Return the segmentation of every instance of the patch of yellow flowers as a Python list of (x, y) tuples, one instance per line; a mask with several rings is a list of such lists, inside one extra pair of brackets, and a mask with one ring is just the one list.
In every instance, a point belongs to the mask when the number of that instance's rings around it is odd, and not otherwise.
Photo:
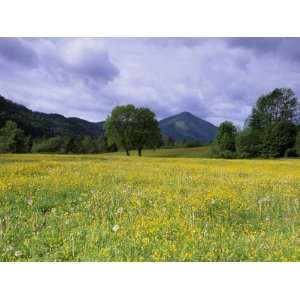
[(184, 158), (174, 158), (126, 157), (108, 155), (95, 155), (68, 156), (60, 155), (0, 155), (0, 261), (300, 261), (300, 160), (223, 160)]

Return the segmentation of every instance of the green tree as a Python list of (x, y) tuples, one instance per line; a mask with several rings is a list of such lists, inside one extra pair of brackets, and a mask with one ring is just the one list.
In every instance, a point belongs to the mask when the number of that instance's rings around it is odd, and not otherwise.
[(146, 148), (147, 147), (153, 149), (154, 151), (158, 148), (159, 148), (163, 145), (163, 141), (159, 126), (158, 125), (153, 134), (149, 139), (147, 142)]
[(225, 122), (221, 123), (218, 129), (216, 137), (216, 142), (220, 152), (227, 151), (235, 152), (235, 140), (237, 132), (237, 130), (233, 123), (229, 121), (223, 121)]
[(238, 156), (244, 158), (259, 156), (261, 151), (261, 147), (262, 141), (259, 132), (256, 130), (254, 130), (247, 128), (246, 129), (238, 133), (236, 137), (236, 148)]
[(29, 143), (29, 139), (25, 137), (23, 130), (20, 129), (15, 122), (9, 120), (9, 121), (6, 122), (4, 127), (0, 130), (0, 152), (5, 152), (18, 153), (27, 151), (28, 143)]
[(43, 153), (65, 153), (63, 146), (64, 146), (64, 140), (62, 137), (58, 136), (53, 136), (55, 137), (46, 138), (42, 138), (34, 142), (32, 148), (32, 152)]
[(297, 134), (296, 138), (295, 147), (298, 154), (300, 157), (300, 130), (299, 128)]
[(130, 155), (130, 150), (134, 148), (137, 149), (140, 157), (145, 146), (156, 147), (160, 141), (160, 131), (158, 123), (153, 112), (147, 108), (136, 108), (132, 105), (127, 105), (125, 106), (118, 106), (114, 108), (111, 114), (107, 119), (105, 123), (105, 134), (110, 145), (115, 144), (119, 147), (123, 147), (125, 150), (127, 155)]
[(262, 156), (267, 157), (281, 157), (285, 155), (286, 150), (294, 146), (296, 138), (296, 134), (297, 130), (295, 125), (293, 123), (286, 121), (280, 121), (275, 123), (265, 130), (261, 152)]
[(116, 152), (118, 149), (116, 144), (114, 143), (109, 145), (108, 142), (108, 140), (106, 136), (101, 136), (103, 137), (99, 137), (94, 140), (95, 146), (95, 152), (98, 153), (112, 152)]
[(299, 120), (299, 106), (298, 101), (292, 89), (284, 88), (279, 89), (277, 88), (270, 93), (262, 96), (258, 99), (256, 105), (253, 109), (251, 114), (247, 121), (247, 130), (253, 135), (252, 131), (258, 132), (257, 139), (260, 141), (259, 154), (264, 157), (278, 157), (283, 156), (286, 151), (291, 147), (295, 141), (295, 125)]
[(85, 136), (80, 140), (79, 151), (81, 153), (92, 153), (97, 152), (96, 145), (96, 141), (95, 141), (89, 136)]
[(263, 130), (268, 127), (272, 124), (281, 121), (288, 121), (294, 123), (299, 120), (299, 107), (297, 99), (294, 93), (291, 89), (287, 88), (277, 88), (270, 93), (266, 95), (261, 96), (257, 101), (256, 106), (253, 108), (252, 113), (248, 120), (248, 126), (253, 129)]
[(132, 139), (132, 143), (134, 147), (138, 150), (138, 155), (141, 156), (143, 148), (147, 145), (151, 147), (151, 148), (155, 148), (159, 145), (161, 138), (160, 134), (160, 130), (158, 122), (155, 118), (155, 114), (147, 108), (136, 108), (134, 116), (134, 127)]
[(106, 119), (105, 126), (105, 133), (108, 139), (108, 142), (110, 145), (115, 144), (119, 147), (123, 147), (125, 150), (127, 155), (130, 155), (130, 151), (133, 146), (133, 136), (135, 121), (134, 123), (136, 108), (132, 105), (127, 105), (125, 106), (118, 106), (114, 108), (110, 116)]

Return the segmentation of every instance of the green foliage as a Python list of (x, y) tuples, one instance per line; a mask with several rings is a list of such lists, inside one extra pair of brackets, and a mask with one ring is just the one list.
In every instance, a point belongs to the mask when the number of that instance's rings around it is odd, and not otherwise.
[(273, 90), (271, 93), (260, 97), (257, 101), (256, 105), (253, 109), (251, 115), (248, 119), (246, 129), (237, 135), (236, 144), (237, 152), (240, 157), (252, 157), (259, 156), (268, 158), (269, 157), (282, 157), (285, 155), (292, 155), (292, 150), (287, 151), (288, 149), (293, 148), (296, 138), (296, 132), (297, 130), (295, 124), (299, 119), (299, 106), (298, 101), (293, 91), (289, 89), (282, 88)]
[(208, 151), (208, 157), (213, 158), (219, 158), (220, 156), (220, 152), (221, 152), (219, 147), (217, 143), (216, 142), (215, 140), (210, 147)]
[(127, 155), (130, 155), (130, 151), (133, 147), (133, 139), (132, 141), (134, 127), (135, 109), (134, 105), (128, 105), (124, 106), (116, 106), (113, 110), (110, 116), (106, 119), (105, 126), (105, 132), (108, 139), (109, 144), (115, 143), (119, 147), (123, 147), (126, 151)]
[(294, 146), (295, 142), (296, 134), (296, 126), (290, 122), (284, 121), (280, 121), (275, 123), (269, 127), (265, 129), (264, 133), (263, 140), (261, 155), (264, 157), (280, 157), (284, 156), (286, 150)]
[(61, 137), (57, 136), (58, 137), (54, 137), (47, 139), (41, 139), (37, 141), (34, 142), (32, 148), (32, 152), (37, 153), (52, 153), (57, 152), (57, 153), (61, 152), (63, 143), (63, 139)]
[(99, 153), (116, 151), (113, 144), (110, 148), (107, 144), (107, 140), (104, 138), (98, 137), (100, 138), (93, 139), (89, 136), (79, 137), (71, 137), (67, 136), (63, 137), (59, 136), (49, 138), (45, 138), (34, 141), (32, 148), (32, 152), (39, 153), (55, 153), (68, 154), (68, 153), (72, 154)]
[(0, 152), (4, 152), (17, 153), (26, 152), (28, 147), (29, 141), (29, 139), (25, 137), (23, 130), (20, 129), (15, 122), (11, 121), (7, 121), (2, 129), (0, 129)]
[(160, 130), (157, 120), (155, 119), (155, 115), (152, 111), (147, 108), (136, 108), (134, 116), (134, 126), (132, 139), (132, 143), (134, 147), (138, 150), (140, 156), (143, 148), (147, 145), (153, 148), (157, 148), (159, 145), (161, 139)]
[(0, 127), (4, 125), (6, 121), (11, 120), (17, 123), (18, 127), (23, 130), (26, 136), (30, 136), (34, 139), (46, 137), (61, 136), (86, 136), (97, 137), (103, 135), (103, 122), (96, 123), (90, 122), (77, 118), (67, 118), (58, 114), (49, 114), (37, 112), (34, 112), (21, 105), (15, 103), (5, 98), (0, 95)]
[(109, 144), (115, 143), (117, 146), (125, 149), (127, 155), (130, 155), (130, 150), (137, 149), (140, 155), (143, 148), (147, 146), (154, 148), (158, 147), (161, 142), (161, 137), (158, 123), (153, 112), (146, 108), (136, 108), (132, 105), (127, 105), (125, 106), (118, 106), (114, 108), (111, 114), (107, 119), (105, 123), (105, 131)]
[(299, 119), (299, 108), (297, 100), (294, 93), (291, 89), (283, 88), (277, 89), (266, 95), (261, 96), (257, 101), (256, 106), (253, 108), (252, 113), (248, 120), (249, 127), (253, 129), (264, 129), (270, 126), (270, 124), (276, 123), (280, 121), (286, 121), (294, 123)]
[(95, 123), (90, 122), (77, 118), (67, 118), (58, 114), (46, 114), (32, 111), (21, 105), (15, 103), (0, 96), (0, 127), (4, 125), (6, 121), (12, 121), (18, 125), (18, 131), (15, 131), (15, 139), (9, 134), (10, 138), (6, 137), (8, 133), (1, 130), (0, 143), (0, 152), (25, 152), (54, 153), (94, 153), (112, 151), (116, 150), (115, 143), (108, 147), (107, 139), (103, 137), (103, 122)]
[(218, 156), (221, 158), (228, 159), (232, 159), (237, 158), (237, 156), (236, 152), (234, 152), (229, 150), (225, 150), (218, 153), (220, 154)]
[(298, 129), (298, 130), (295, 143), (295, 148), (299, 156), (300, 156), (300, 129)]
[(216, 142), (219, 148), (220, 152), (227, 151), (235, 152), (235, 140), (237, 132), (237, 130), (233, 123), (228, 121), (224, 121), (226, 122), (221, 123), (218, 129), (216, 138)]
[(298, 157), (298, 154), (295, 148), (289, 148), (285, 151), (285, 155), (284, 156), (288, 158), (289, 157)]
[(245, 130), (238, 133), (236, 137), (236, 148), (238, 156), (242, 158), (248, 158), (258, 156), (260, 153), (262, 141), (259, 132), (256, 130), (245, 129)]

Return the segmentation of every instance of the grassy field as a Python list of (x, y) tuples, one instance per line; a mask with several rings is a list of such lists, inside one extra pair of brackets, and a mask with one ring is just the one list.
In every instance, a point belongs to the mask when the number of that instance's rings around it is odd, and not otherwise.
[[(210, 146), (202, 146), (202, 147), (180, 148), (164, 148), (153, 151), (154, 150), (144, 150), (143, 152), (143, 156), (150, 157), (160, 157), (169, 158), (167, 157), (176, 158), (201, 158), (208, 157), (209, 147)], [(123, 152), (118, 152), (113, 154), (120, 156), (125, 156), (127, 155)], [(131, 151), (131, 155), (136, 156), (137, 156), (137, 151)]]
[[(163, 158), (158, 156), (172, 156), (171, 150), (166, 149), (155, 152), (147, 151), (146, 157), (127, 157), (122, 154), (88, 155), (0, 155), (0, 261), (300, 261), (300, 160), (217, 160), (201, 158)], [(196, 153), (196, 148), (189, 148), (186, 157), (202, 155)], [(184, 156), (183, 150), (177, 149), (173, 156)]]

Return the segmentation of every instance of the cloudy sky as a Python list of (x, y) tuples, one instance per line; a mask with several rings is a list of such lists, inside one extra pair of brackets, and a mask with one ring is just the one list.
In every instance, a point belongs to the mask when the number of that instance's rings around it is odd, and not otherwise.
[(0, 94), (33, 110), (79, 117), (92, 121), (104, 120), (115, 105), (132, 103), (136, 105), (150, 107), (156, 114), (159, 119), (184, 111), (188, 111), (217, 125), (225, 119), (230, 120), (241, 126), (259, 96), (277, 87), (290, 87), (300, 97), (300, 38), (77, 38), (0, 38)]

